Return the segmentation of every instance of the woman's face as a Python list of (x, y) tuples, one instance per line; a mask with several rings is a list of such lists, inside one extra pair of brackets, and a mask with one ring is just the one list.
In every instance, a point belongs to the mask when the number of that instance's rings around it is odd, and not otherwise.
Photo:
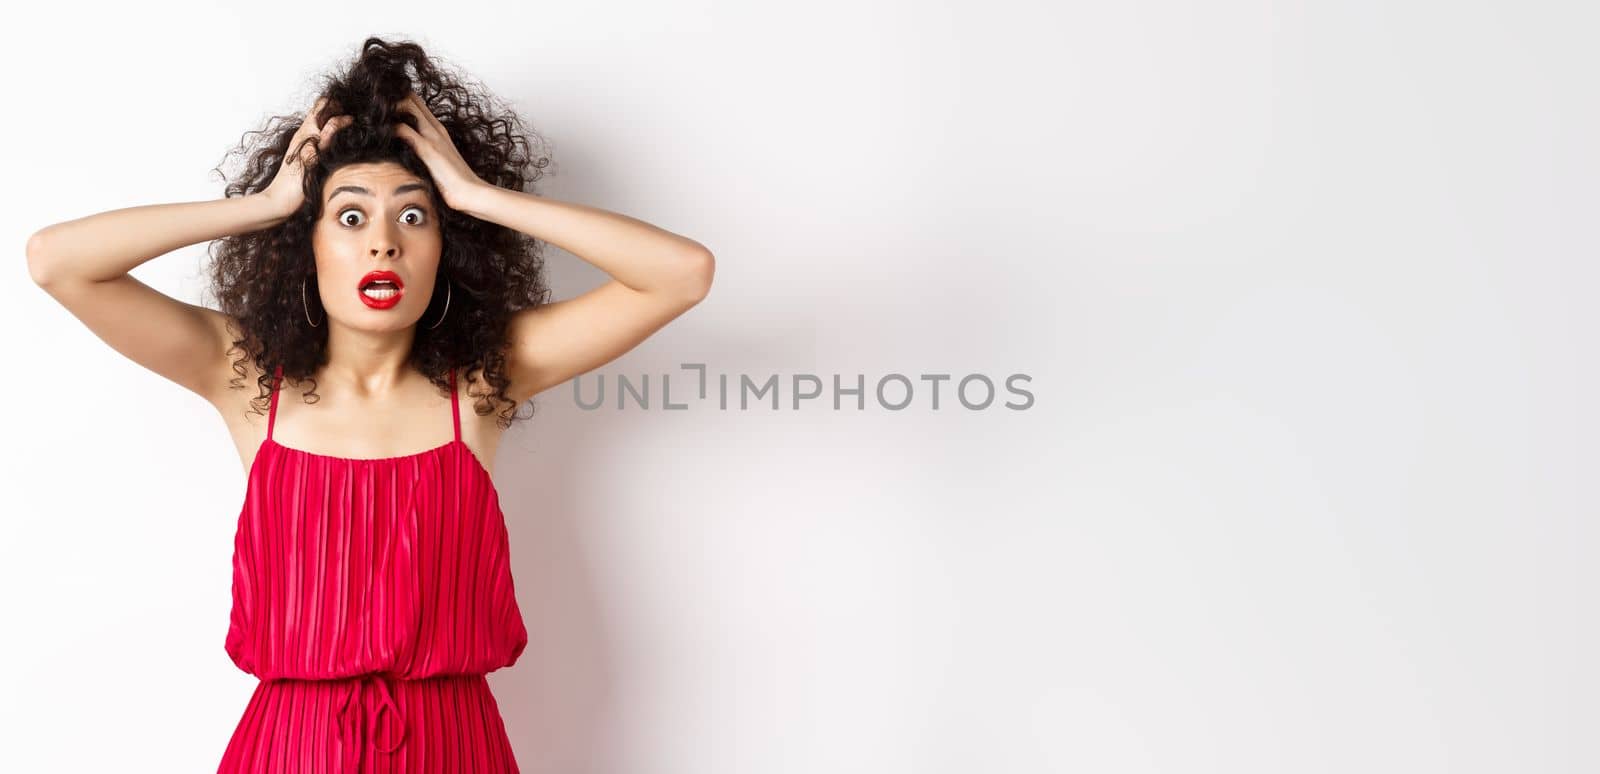
[[(418, 323), (432, 296), (441, 254), (442, 238), (438, 219), (425, 182), (397, 163), (385, 162), (346, 165), (334, 171), (323, 188), (323, 213), (314, 226), (312, 240), (320, 298), (329, 318), (353, 328), (372, 331), (400, 330)], [(382, 285), (370, 286), (381, 272), (392, 272), (393, 291)]]

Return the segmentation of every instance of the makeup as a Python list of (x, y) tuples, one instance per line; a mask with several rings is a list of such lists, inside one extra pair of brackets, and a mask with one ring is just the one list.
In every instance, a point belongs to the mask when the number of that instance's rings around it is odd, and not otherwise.
[(398, 304), (404, 292), (403, 282), (396, 273), (386, 270), (369, 272), (358, 282), (358, 294), (363, 302), (370, 308), (379, 309), (388, 309)]

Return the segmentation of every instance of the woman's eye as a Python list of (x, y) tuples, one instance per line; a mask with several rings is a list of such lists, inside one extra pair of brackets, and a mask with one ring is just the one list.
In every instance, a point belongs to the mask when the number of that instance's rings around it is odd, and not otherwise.
[[(420, 225), (426, 221), (427, 211), (422, 207), (414, 205), (405, 209), (401, 215), (402, 222), (408, 225)], [(366, 216), (359, 210), (352, 208), (339, 212), (338, 219), (341, 224), (352, 227), (360, 225)], [(351, 216), (355, 216), (355, 220), (351, 220)]]

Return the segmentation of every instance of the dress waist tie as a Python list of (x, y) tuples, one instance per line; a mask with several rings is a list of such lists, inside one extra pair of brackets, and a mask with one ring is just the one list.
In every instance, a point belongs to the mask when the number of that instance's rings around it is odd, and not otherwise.
[[(352, 679), (343, 687), (335, 716), (337, 736), (343, 747), (353, 752), (352, 757), (359, 762), (362, 743), (369, 738), (377, 750), (387, 753), (395, 751), (405, 739), (407, 728), (404, 717), (392, 696), (386, 676), (380, 673), (368, 673)], [(387, 708), (399, 729), (398, 733), (390, 733), (395, 738), (392, 745), (385, 746), (378, 743), (378, 722), (381, 715)], [(380, 700), (367, 717), (366, 728), (362, 726), (360, 715), (366, 704), (362, 700), (363, 689), (370, 681), (380, 692)], [(355, 712), (350, 712), (352, 698), (355, 703)], [(347, 734), (347, 727), (354, 730)]]

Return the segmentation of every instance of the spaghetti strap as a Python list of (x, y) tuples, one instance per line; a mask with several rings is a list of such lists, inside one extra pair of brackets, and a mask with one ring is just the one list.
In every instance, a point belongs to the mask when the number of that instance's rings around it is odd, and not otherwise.
[(454, 441), (458, 443), (461, 441), (461, 432), (459, 408), (456, 386), (455, 369), (452, 367), (449, 372), (452, 409), (452, 416), (454, 427)]
[(275, 367), (273, 385), (270, 398), (269, 421), (266, 438), (270, 440), (272, 436), (278, 402), (279, 388), (282, 369), (281, 364)]

